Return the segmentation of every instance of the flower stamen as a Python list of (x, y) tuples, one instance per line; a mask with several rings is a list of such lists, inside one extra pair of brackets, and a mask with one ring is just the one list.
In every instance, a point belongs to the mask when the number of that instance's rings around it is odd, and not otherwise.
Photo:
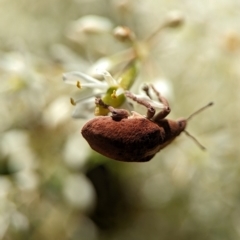
[(80, 81), (77, 81), (76, 85), (80, 90), (82, 87)]
[(116, 99), (117, 98), (116, 91), (117, 90), (113, 90), (113, 94), (112, 92), (111, 97), (112, 99)]
[(74, 106), (76, 106), (76, 103), (73, 98), (70, 98), (70, 103)]

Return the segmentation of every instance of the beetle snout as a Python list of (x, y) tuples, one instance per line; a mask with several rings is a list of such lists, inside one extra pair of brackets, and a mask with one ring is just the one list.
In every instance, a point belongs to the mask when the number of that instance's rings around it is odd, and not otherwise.
[(179, 119), (178, 118), (177, 122), (180, 130), (182, 131), (186, 128), (187, 124), (187, 120), (183, 118)]

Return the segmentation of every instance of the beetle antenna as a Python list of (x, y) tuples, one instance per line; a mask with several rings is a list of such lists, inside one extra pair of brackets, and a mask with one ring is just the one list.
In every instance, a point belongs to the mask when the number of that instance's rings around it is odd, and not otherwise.
[(213, 102), (211, 102), (209, 103), (196, 111), (189, 116), (186, 120), (188, 121), (194, 116), (201, 112), (207, 108), (213, 105)]
[[(188, 121), (194, 116), (198, 114), (207, 108), (213, 105), (213, 102), (211, 102), (206, 105), (202, 107), (190, 115), (186, 120), (187, 121)], [(206, 148), (193, 136), (188, 132), (185, 130), (183, 130), (187, 136), (191, 138), (202, 150), (206, 150)]]
[(184, 129), (185, 134), (193, 140), (202, 150), (206, 150), (206, 148), (193, 136), (188, 132), (185, 130)]

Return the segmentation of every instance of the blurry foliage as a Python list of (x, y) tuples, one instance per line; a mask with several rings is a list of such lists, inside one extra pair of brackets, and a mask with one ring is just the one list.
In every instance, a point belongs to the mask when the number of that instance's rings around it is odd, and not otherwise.
[[(69, 239), (94, 240), (101, 239), (108, 240), (135, 239), (139, 240), (206, 239), (211, 240), (240, 239), (240, 167), (239, 128), (240, 74), (239, 62), (240, 52), (240, 2), (235, 0), (211, 1), (187, 1), (99, 0), (41, 1), (19, 0), (0, 0), (0, 120), (0, 239), (12, 240)], [(72, 107), (69, 100), (70, 96), (79, 90), (62, 82), (62, 73), (70, 71), (81, 71), (92, 75), (93, 66), (108, 66), (109, 59), (114, 62), (117, 54), (132, 47), (132, 42), (117, 40), (112, 33), (114, 27), (126, 26), (134, 32), (139, 45), (134, 47), (138, 50), (140, 63), (137, 78), (131, 90), (137, 92), (142, 82), (151, 82), (159, 86), (163, 93), (168, 97), (172, 111), (169, 117), (187, 116), (197, 108), (212, 100), (217, 104), (213, 108), (200, 115), (190, 123), (188, 129), (207, 147), (208, 152), (203, 152), (183, 135), (148, 163), (141, 164), (116, 162), (92, 152), (80, 134), (80, 129), (86, 120), (72, 120), (71, 115)], [(182, 27), (173, 29), (164, 29), (154, 40), (154, 44), (150, 49), (143, 42), (166, 21), (175, 9), (181, 12), (185, 20)], [(99, 16), (89, 25), (89, 16)]]

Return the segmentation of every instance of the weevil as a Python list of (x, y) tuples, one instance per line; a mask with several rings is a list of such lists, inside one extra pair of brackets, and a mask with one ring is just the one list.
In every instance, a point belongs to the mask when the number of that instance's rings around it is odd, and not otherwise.
[(150, 101), (140, 99), (129, 91), (125, 91), (125, 96), (148, 108), (146, 117), (136, 112), (134, 112), (130, 115), (128, 111), (124, 109), (116, 109), (104, 103), (101, 98), (96, 98), (95, 103), (109, 110), (112, 116), (98, 116), (87, 122), (82, 129), (82, 134), (89, 144), (92, 149), (101, 154), (109, 158), (120, 161), (129, 162), (145, 162), (150, 160), (161, 150), (167, 146), (178, 136), (183, 132), (184, 132), (190, 137), (203, 149), (205, 148), (191, 135), (186, 130), (187, 122), (195, 115), (213, 104), (212, 101), (192, 114), (187, 118), (181, 118), (175, 121), (165, 118), (171, 111), (167, 100), (157, 91), (153, 85), (150, 85), (143, 88), (147, 95), (151, 98), (149, 91), (149, 86), (156, 95), (159, 101), (163, 104), (163, 108), (160, 112), (155, 114), (155, 108), (148, 102)]

